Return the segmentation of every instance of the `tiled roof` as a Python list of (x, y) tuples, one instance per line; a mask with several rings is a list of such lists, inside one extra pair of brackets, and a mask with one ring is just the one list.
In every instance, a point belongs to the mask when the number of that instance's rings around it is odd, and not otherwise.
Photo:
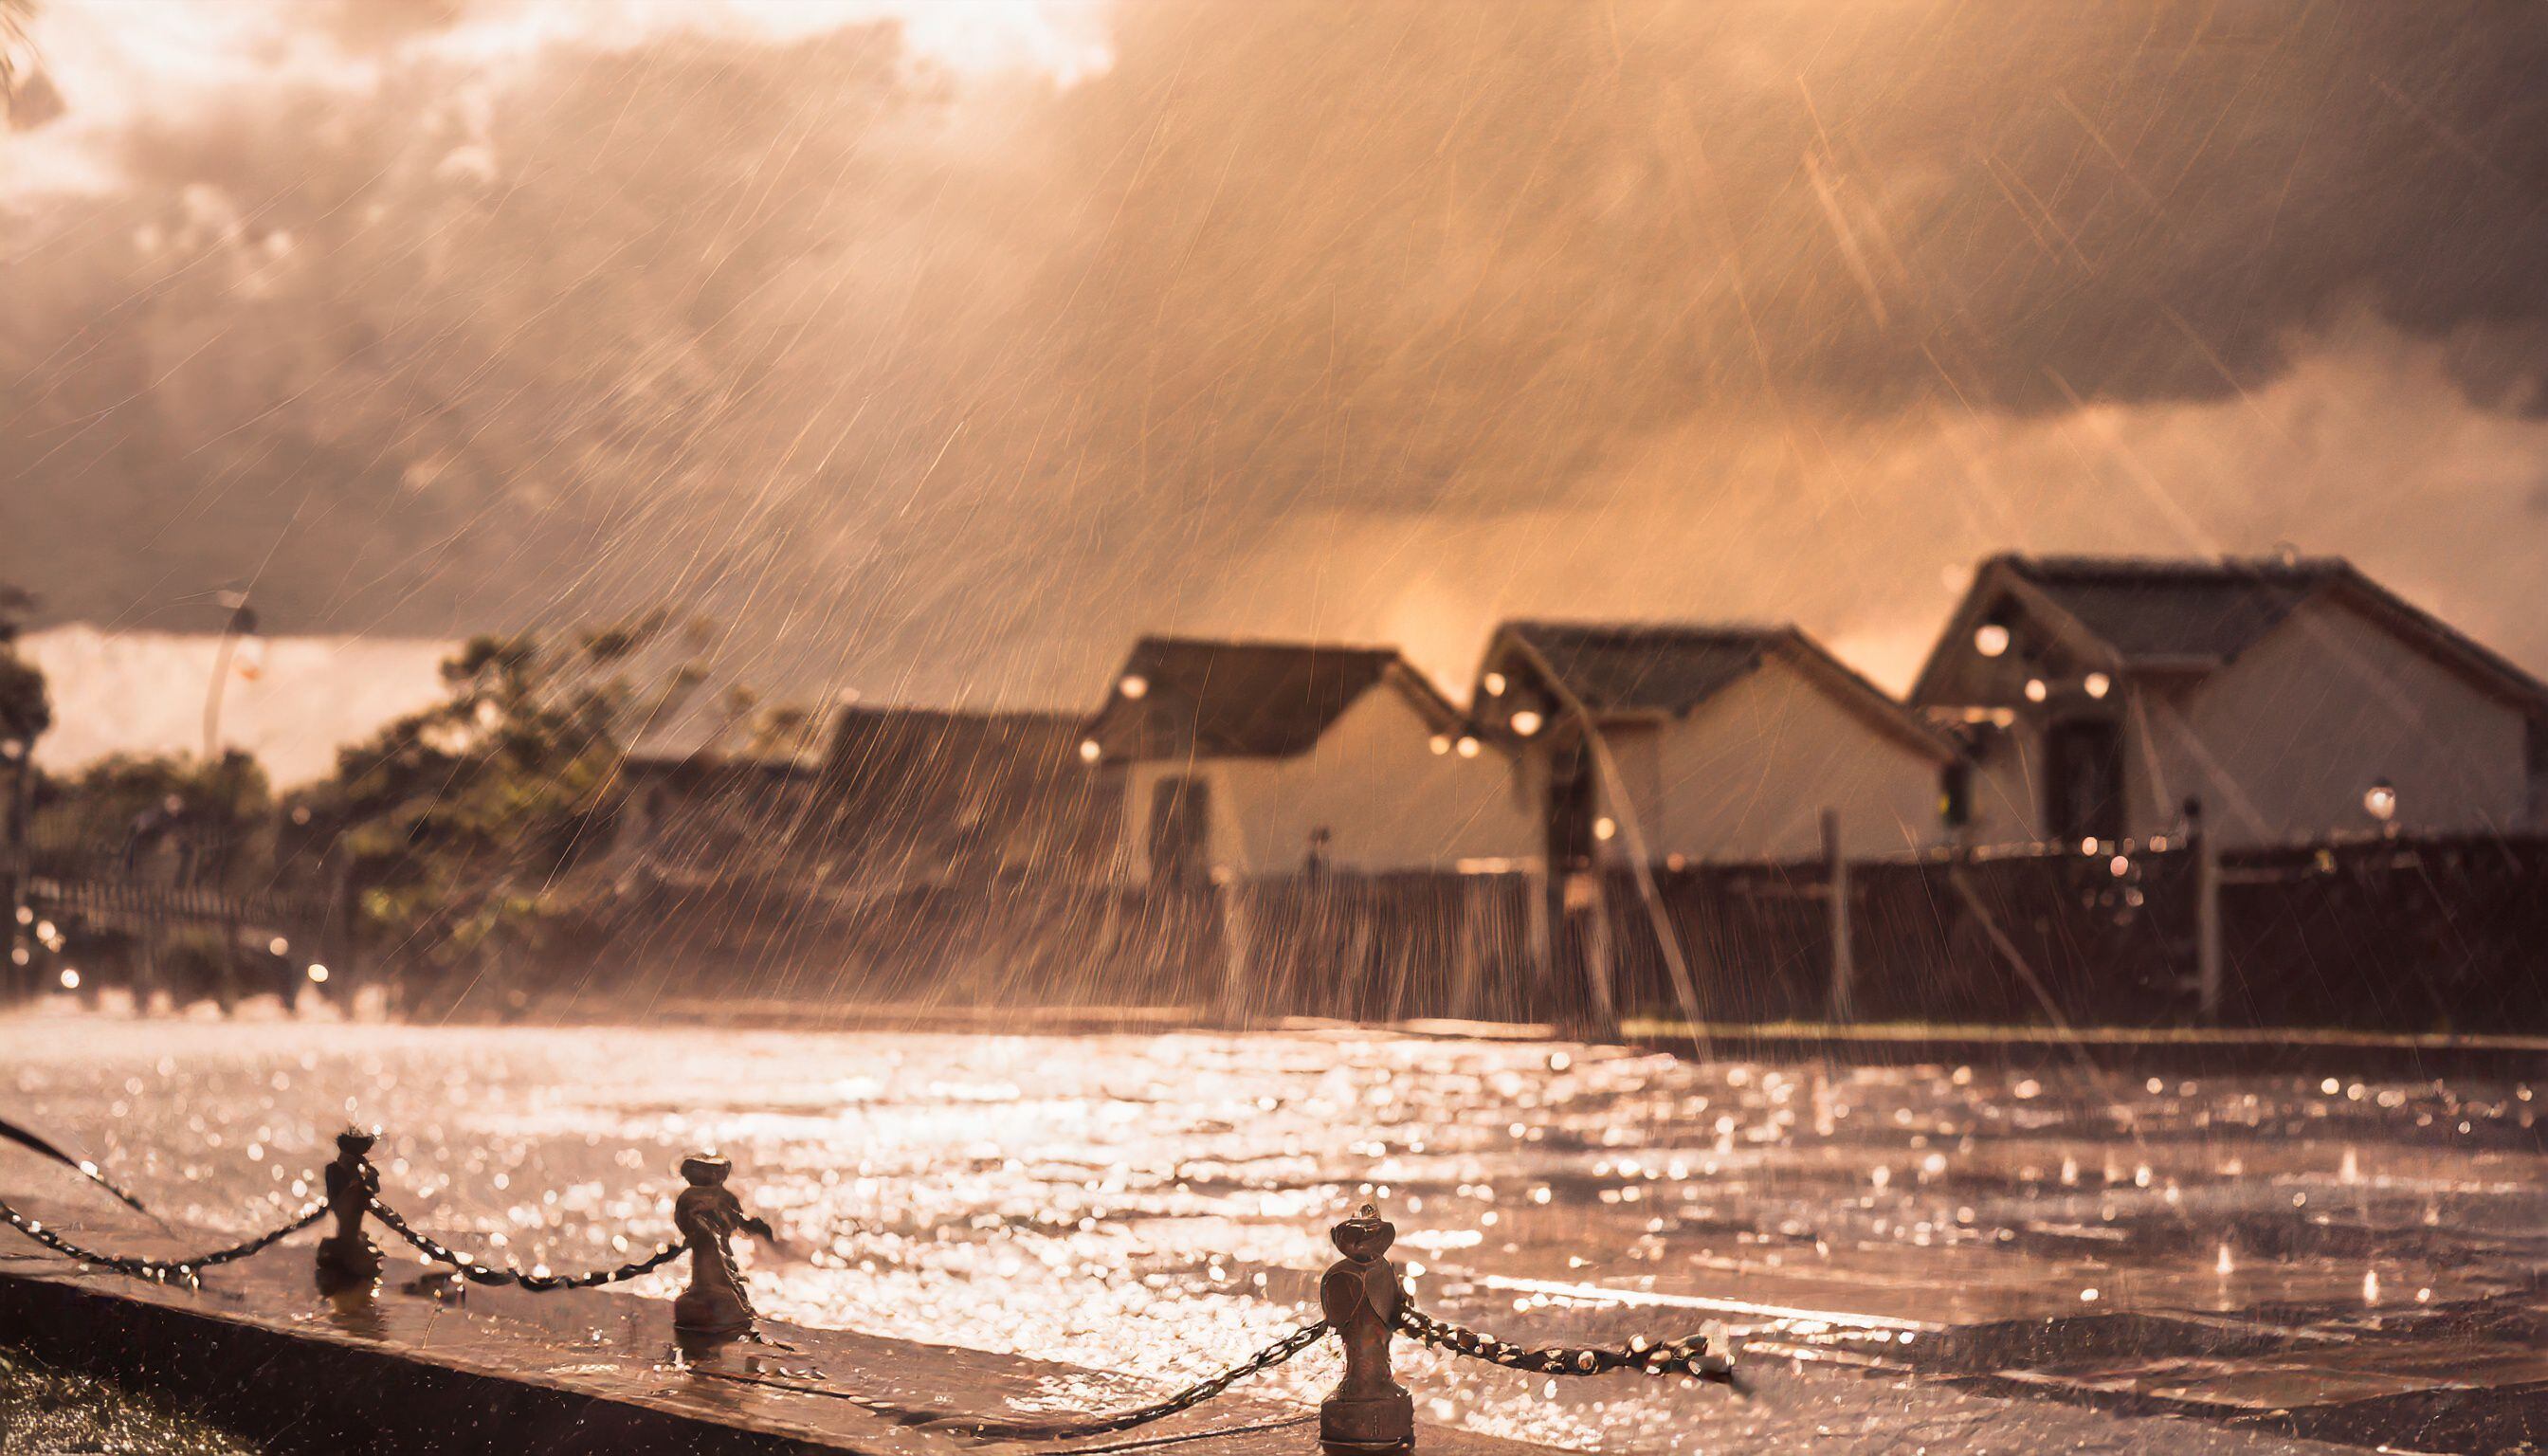
[(2121, 558), (2003, 557), (2012, 573), (2037, 588), (2108, 646), (2127, 666), (2164, 661), (2229, 660), (2259, 639), (2303, 603), (2348, 574), (2345, 562), (2332, 559), (2178, 561)]
[[(1104, 705), (1086, 729), (1111, 758), (1288, 757), (1306, 751), (1340, 714), (1402, 664), (1396, 650), (1322, 644), (1148, 637), (1137, 642)], [(1142, 686), (1138, 698), (1123, 690), (1124, 680), (1137, 680)]]
[(1650, 711), (1683, 714), (1758, 667), (1786, 629), (1769, 627), (1624, 623), (1570, 623), (1526, 620), (1507, 623), (1502, 631), (1527, 643), (1586, 707), (1594, 713)]

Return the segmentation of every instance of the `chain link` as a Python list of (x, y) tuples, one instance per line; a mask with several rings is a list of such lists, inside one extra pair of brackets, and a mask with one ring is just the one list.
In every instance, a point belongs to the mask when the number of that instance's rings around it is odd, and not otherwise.
[(555, 1275), (497, 1266), (455, 1250), (410, 1226), (404, 1217), (375, 1197), (369, 1209), (387, 1228), (433, 1262), (451, 1266), (466, 1280), (484, 1286), (511, 1285), (534, 1292), (589, 1288), (625, 1281), (662, 1267), (685, 1251), (685, 1245), (675, 1241), (640, 1259), (614, 1268), (573, 1275)]
[(1655, 1376), (1680, 1374), (1740, 1389), (1743, 1384), (1728, 1358), (1708, 1353), (1706, 1339), (1698, 1334), (1656, 1344), (1639, 1335), (1623, 1348), (1572, 1347), (1528, 1348), (1435, 1319), (1407, 1304), (1393, 1320), (1396, 1328), (1428, 1346), (1517, 1370), (1550, 1375), (1589, 1376), (1626, 1368)]
[(1239, 1363), (1151, 1404), (1130, 1410), (1073, 1420), (1037, 1421), (994, 1419), (962, 1415), (942, 1416), (929, 1422), (932, 1427), (958, 1430), (974, 1437), (998, 1439), (1070, 1439), (1118, 1432), (1175, 1415), (1222, 1395), (1237, 1383), (1283, 1364), (1316, 1344), (1329, 1332), (1331, 1326), (1322, 1320), (1298, 1328)]
[(69, 1258), (136, 1278), (155, 1280), (176, 1279), (190, 1284), (203, 1269), (247, 1258), (318, 1222), (328, 1212), (324, 1201), (314, 1204), (286, 1224), (234, 1245), (186, 1259), (162, 1260), (102, 1253), (74, 1243), (1, 1202), (0, 1220), (34, 1240)]

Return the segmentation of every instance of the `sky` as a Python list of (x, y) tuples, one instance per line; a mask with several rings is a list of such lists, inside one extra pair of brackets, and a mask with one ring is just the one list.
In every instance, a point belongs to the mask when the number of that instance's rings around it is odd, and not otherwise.
[(41, 0), (0, 167), (0, 579), (40, 594), (39, 620), (218, 627), (220, 592), (247, 589), (268, 631), (395, 635), (550, 628), (671, 605), (770, 698), (1085, 706), (1139, 631), (1391, 641), (1455, 684), (1499, 617), (1795, 620), (1889, 686), (1905, 683), (1977, 560), (1996, 550), (2339, 554), (2536, 671), (2548, 670), (2548, 618), (2531, 605), (2547, 543), (2548, 9), (2381, 0), (1452, 2), (1393, 0)]

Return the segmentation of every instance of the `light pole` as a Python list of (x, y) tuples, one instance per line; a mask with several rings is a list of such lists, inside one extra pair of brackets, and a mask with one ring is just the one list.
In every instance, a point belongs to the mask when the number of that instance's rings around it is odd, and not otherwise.
[(30, 781), (32, 744), (27, 738), (13, 734), (0, 739), (0, 762), (5, 762), (10, 772), (7, 802), (0, 815), (5, 836), (5, 872), (0, 872), (0, 885), (5, 885), (7, 933), (12, 956), (6, 971), (0, 971), (0, 988), (14, 994), (21, 967), (20, 957), (25, 952), (22, 927), (27, 887), (27, 804)]
[(220, 721), (227, 680), (238, 639), (257, 633), (257, 618), (244, 592), (225, 592), (220, 596), (221, 603), (231, 608), (231, 613), (223, 630), (219, 643), (208, 688), (203, 720), (203, 760), (207, 770), (221, 759)]

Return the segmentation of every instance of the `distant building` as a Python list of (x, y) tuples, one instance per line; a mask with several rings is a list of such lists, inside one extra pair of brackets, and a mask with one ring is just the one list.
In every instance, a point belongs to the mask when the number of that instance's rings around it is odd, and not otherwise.
[(1942, 842), (1941, 786), (1956, 759), (1956, 744), (1792, 627), (1518, 621), (1500, 626), (1487, 647), (1472, 700), (1476, 718), (1511, 749), (1550, 863), (1561, 869), (1625, 859), (1640, 845), (1651, 863), (1737, 862), (1806, 858), (1821, 853), (1823, 813), (1837, 814), (1844, 850), (1854, 858), (1899, 854)]
[(220, 751), (241, 750), (257, 761), (275, 789), (287, 789), (326, 777), (335, 771), (337, 750), (363, 742), (394, 720), (446, 701), (451, 691), (440, 670), (463, 646), (455, 640), (360, 636), (279, 636), (110, 630), (77, 622), (24, 632), (15, 643), (18, 654), (45, 674), (55, 725), (38, 741), (34, 761), (50, 774), (74, 774), (108, 757), (202, 757), (209, 727)]
[(1123, 807), (1119, 870), (1130, 881), (1197, 885), (1220, 873), (1247, 877), (1325, 872), (1367, 872), (1502, 864), (1535, 851), (1531, 818), (1514, 791), (1505, 755), (1463, 732), (1461, 713), (1393, 649), (1299, 643), (1145, 638), (1137, 643), (1080, 747), (1091, 771), (1117, 786)]
[(881, 888), (1030, 874), (1056, 881), (1092, 881), (1105, 875), (1119, 833), (1121, 798), (1080, 760), (1081, 720), (1077, 714), (855, 706), (835, 715), (824, 772), (825, 794), (834, 838), (849, 877), (863, 887)]
[(2272, 843), (2377, 829), (2384, 809), (2413, 830), (2498, 832), (2538, 825), (2548, 770), (2548, 687), (2337, 559), (2159, 560), (2001, 555), (1984, 563), (1912, 690), (1912, 703), (1966, 727), (1976, 743), (1970, 833), (1980, 840), (2107, 841), (2166, 834), (2183, 825), (2182, 804), (2196, 798), (2225, 844)]

